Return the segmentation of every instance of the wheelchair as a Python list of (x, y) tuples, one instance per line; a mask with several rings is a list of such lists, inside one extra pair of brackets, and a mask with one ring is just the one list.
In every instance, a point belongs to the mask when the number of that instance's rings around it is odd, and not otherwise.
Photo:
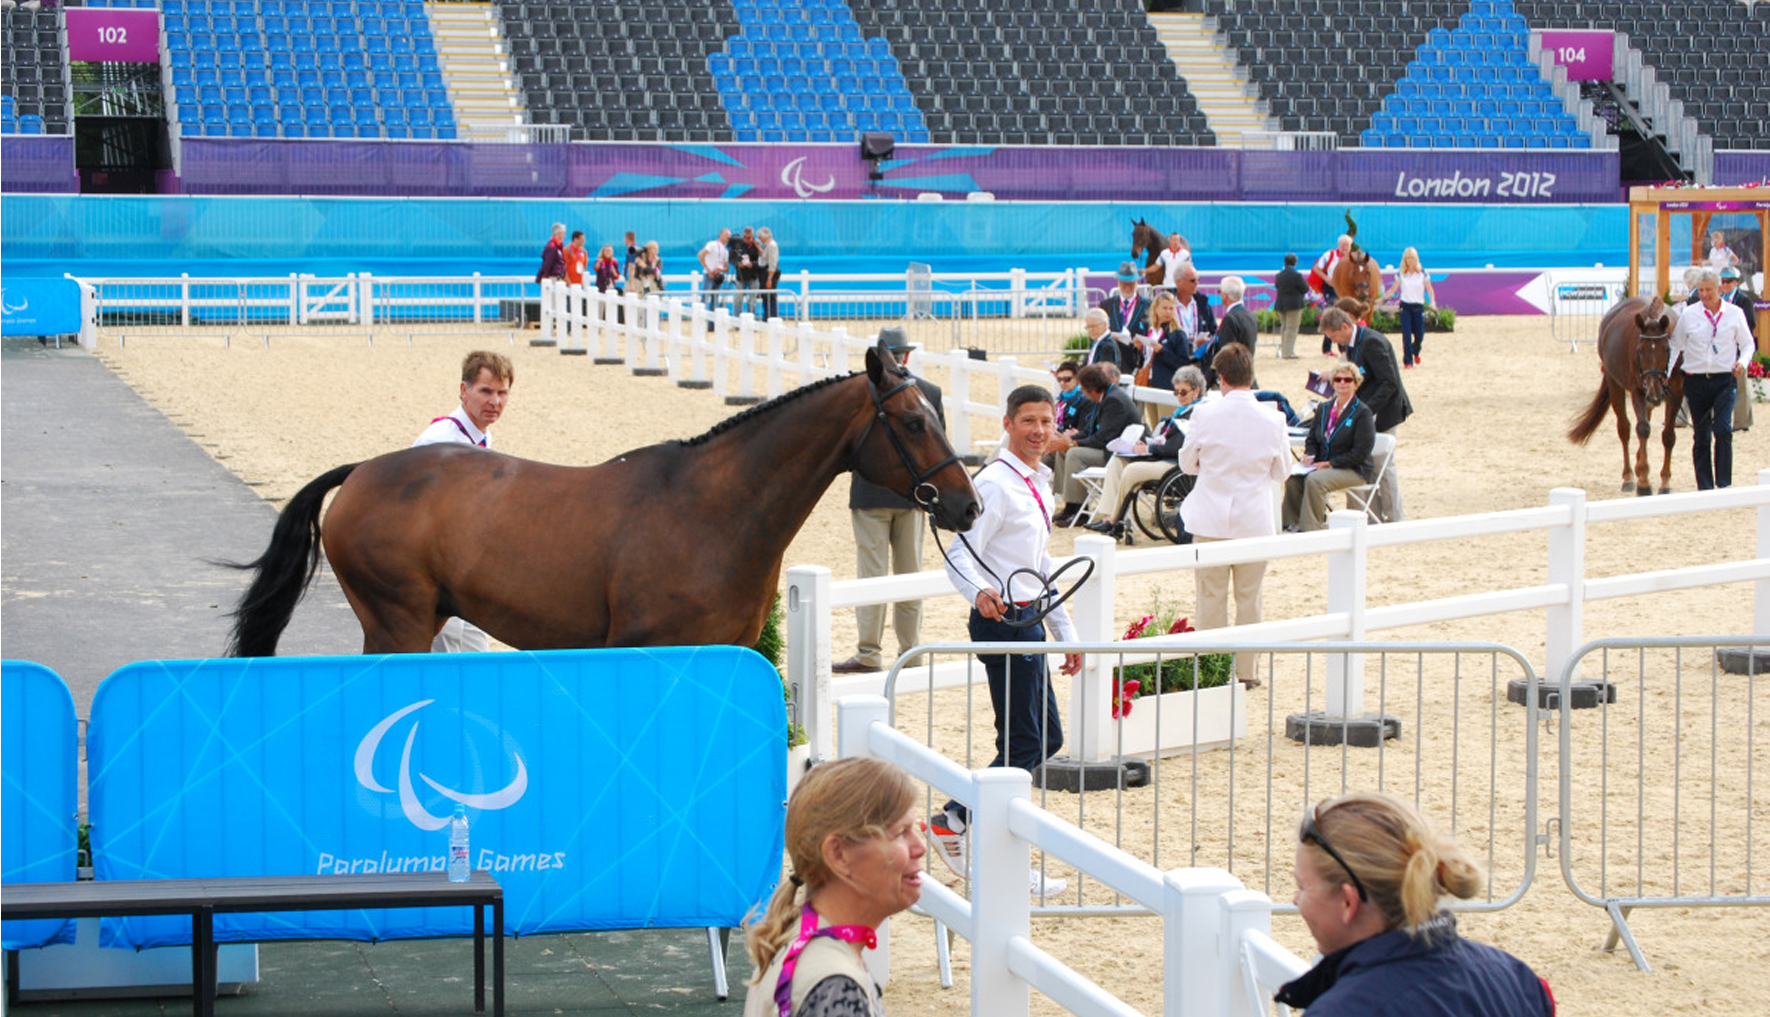
[(1125, 526), (1126, 539), (1129, 543), (1133, 526), (1151, 540), (1179, 544), (1192, 542), (1180, 518), (1180, 507), (1185, 497), (1192, 490), (1197, 478), (1174, 467), (1159, 479), (1144, 483), (1127, 495), (1117, 517)]

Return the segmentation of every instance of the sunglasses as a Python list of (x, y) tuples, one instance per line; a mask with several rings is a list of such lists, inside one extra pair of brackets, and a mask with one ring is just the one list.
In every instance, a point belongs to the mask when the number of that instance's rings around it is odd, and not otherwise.
[(1368, 893), (1359, 878), (1343, 858), (1326, 840), (1320, 833), (1316, 825), (1316, 810), (1312, 808), (1304, 817), (1300, 838), (1305, 841), (1312, 841), (1331, 857), (1346, 873), (1357, 891), (1360, 901), (1369, 902)]
[(1357, 379), (1349, 376), (1336, 376), (1330, 380), (1336, 385), (1340, 383), (1355, 384)]
[(1057, 375), (1056, 380), (1061, 384), (1067, 385), (1075, 382), (1075, 377), (1072, 375)]

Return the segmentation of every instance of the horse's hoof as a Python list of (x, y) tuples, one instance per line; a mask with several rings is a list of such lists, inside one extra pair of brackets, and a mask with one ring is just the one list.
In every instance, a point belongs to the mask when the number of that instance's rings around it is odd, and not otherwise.
[(1668, 486), (1664, 487), (1661, 487), (1658, 491), (1659, 494), (1664, 495), (1671, 494), (1673, 489)]
[(1635, 491), (1635, 484), (1631, 482), (1623, 482), (1620, 488), (1621, 493), (1631, 493)]
[(1654, 493), (1651, 486), (1644, 486), (1636, 490), (1637, 495), (1643, 497), (1650, 496)]

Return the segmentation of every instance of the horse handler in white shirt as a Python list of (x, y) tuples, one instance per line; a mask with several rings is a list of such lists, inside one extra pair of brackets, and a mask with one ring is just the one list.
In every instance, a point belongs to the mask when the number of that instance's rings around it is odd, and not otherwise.
[[(1178, 460), (1181, 469), (1200, 478), (1180, 506), (1183, 520), (1195, 543), (1274, 534), (1273, 485), (1289, 478), (1291, 457), (1285, 421), (1275, 410), (1255, 399), (1252, 391), (1253, 361), (1247, 347), (1232, 342), (1217, 353), (1211, 364), (1218, 375), (1223, 398), (1195, 410)], [(1233, 581), (1238, 626), (1262, 621), (1261, 586), (1267, 563), (1253, 562), (1226, 566), (1202, 567), (1195, 570), (1197, 629), (1219, 628), (1228, 625), (1228, 594)], [(1237, 679), (1251, 688), (1259, 685), (1256, 654), (1238, 654), (1235, 664)]]
[(1685, 376), (1683, 389), (1691, 421), (1694, 468), (1699, 491), (1731, 486), (1733, 404), (1736, 397), (1736, 378), (1747, 370), (1755, 349), (1755, 340), (1742, 309), (1721, 297), (1719, 272), (1706, 266), (1694, 274), (1700, 303), (1681, 312), (1669, 342), (1669, 362), (1673, 371), (1681, 366)]
[[(488, 351), (473, 351), (463, 360), (460, 404), (452, 413), (434, 419), (413, 443), (413, 447), (450, 443), (490, 449), (489, 428), (501, 415), (507, 403), (514, 378), (513, 366), (506, 356)], [(489, 648), (489, 639), (483, 631), (459, 618), (450, 617), (433, 640), (432, 652), (483, 652)]]
[[(1007, 449), (972, 478), (984, 511), (949, 554), (945, 570), (955, 589), (972, 604), (968, 628), (972, 641), (1044, 643), (1046, 621), (1057, 641), (1074, 641), (1078, 635), (1065, 607), (1057, 604), (1042, 621), (1018, 628), (1010, 624), (1036, 618), (1054, 566), (1048, 548), (1052, 514), (1051, 472), (1040, 460), (1055, 431), (1055, 408), (1052, 393), (1039, 385), (1023, 385), (1010, 393), (1003, 423)], [(1058, 707), (1041, 647), (1029, 644), (1027, 654), (980, 654), (987, 677), (995, 724), (997, 753), (989, 766), (1009, 766), (1034, 771), (1062, 747), (1063, 737)], [(927, 824), (936, 852), (962, 878), (968, 878), (965, 836), (968, 814), (963, 804), (950, 800)], [(1039, 899), (1061, 893), (1068, 884), (1034, 869), (1029, 874), (1030, 893)], [(1072, 676), (1082, 669), (1081, 654), (1066, 654), (1060, 671)]]

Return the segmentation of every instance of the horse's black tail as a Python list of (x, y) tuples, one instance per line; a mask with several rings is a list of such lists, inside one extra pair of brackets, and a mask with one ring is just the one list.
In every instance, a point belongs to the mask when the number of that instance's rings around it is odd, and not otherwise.
[(1568, 437), (1571, 442), (1578, 444), (1585, 444), (1603, 420), (1610, 407), (1609, 385), (1607, 380), (1601, 380), (1597, 393), (1590, 405), (1569, 429)]
[(320, 512), (326, 493), (341, 485), (358, 464), (354, 463), (335, 468), (309, 483), (291, 498), (277, 519), (269, 546), (261, 556), (250, 563), (220, 562), (227, 567), (255, 571), (256, 575), (231, 616), (233, 623), (225, 655), (232, 657), (273, 657), (280, 637), (317, 571), (320, 554)]

